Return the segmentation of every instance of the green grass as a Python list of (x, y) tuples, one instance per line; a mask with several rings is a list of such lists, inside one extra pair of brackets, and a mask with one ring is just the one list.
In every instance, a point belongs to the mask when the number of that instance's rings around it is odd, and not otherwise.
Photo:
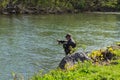
[[(34, 75), (30, 80), (120, 80), (120, 49), (112, 49), (112, 47), (109, 47), (108, 50), (111, 51), (112, 54), (115, 54), (114, 58), (112, 60), (106, 61), (101, 60), (101, 59), (98, 60), (98, 62), (96, 62), (87, 61), (83, 63), (80, 63), (80, 62), (75, 65), (72, 67), (68, 68), (65, 70), (58, 69), (52, 70), (48, 73), (44, 74), (43, 75), (41, 71), (40, 73)], [(93, 53), (91, 54), (96, 56), (95, 57), (99, 56), (99, 55), (95, 55), (99, 53), (100, 55), (101, 53), (103, 51), (97, 50), (99, 51), (94, 51), (94, 55)], [(99, 62), (101, 62), (101, 64), (99, 63)], [(100, 60), (102, 61), (100, 61), (99, 60)]]
[(111, 63), (107, 65), (101, 65), (93, 64), (90, 62), (81, 63), (77, 64), (76, 68), (71, 70), (66, 70), (64, 71), (59, 69), (53, 70), (46, 74), (42, 75), (42, 73), (41, 72), (32, 77), (30, 80), (120, 80), (120, 70), (119, 72), (120, 68), (120, 60), (114, 60), (116, 61), (111, 61)]

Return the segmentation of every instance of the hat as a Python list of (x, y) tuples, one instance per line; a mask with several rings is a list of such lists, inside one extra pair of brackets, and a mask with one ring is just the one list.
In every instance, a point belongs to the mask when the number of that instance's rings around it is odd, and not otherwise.
[(67, 33), (65, 37), (71, 37), (71, 34), (69, 32), (68, 35)]

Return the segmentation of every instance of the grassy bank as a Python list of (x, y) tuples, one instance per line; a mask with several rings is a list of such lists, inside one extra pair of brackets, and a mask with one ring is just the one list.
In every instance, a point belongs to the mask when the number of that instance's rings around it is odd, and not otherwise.
[(76, 68), (77, 69), (67, 71), (55, 70), (52, 71), (44, 75), (41, 75), (41, 73), (37, 74), (31, 79), (29, 80), (120, 80), (120, 71), (119, 73), (120, 67), (120, 60), (116, 60), (114, 61), (110, 61), (112, 62), (108, 65), (100, 65), (98, 64), (94, 65), (91, 63), (87, 62), (83, 64), (78, 64)]
[[(64, 70), (59, 69), (53, 70), (46, 74), (42, 74), (41, 72), (33, 76), (30, 80), (120, 80), (120, 71), (119, 73), (120, 67), (120, 44), (118, 44), (118, 46), (116, 47), (109, 47), (105, 50), (100, 50), (102, 49), (98, 50), (92, 51), (92, 53), (88, 56), (92, 58), (92, 61), (87, 61), (84, 63), (80, 63), (80, 62), (75, 65), (72, 67), (68, 69)], [(107, 56), (104, 56), (103, 52), (107, 50), (108, 52), (109, 53), (105, 55), (107, 55), (112, 54), (112, 58), (105, 60), (107, 59), (103, 59)]]

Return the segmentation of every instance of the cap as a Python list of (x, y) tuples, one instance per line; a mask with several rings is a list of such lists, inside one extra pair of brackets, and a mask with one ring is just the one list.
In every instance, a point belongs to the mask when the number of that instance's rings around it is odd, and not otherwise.
[(67, 33), (65, 37), (71, 37), (71, 34), (69, 32), (68, 35)]

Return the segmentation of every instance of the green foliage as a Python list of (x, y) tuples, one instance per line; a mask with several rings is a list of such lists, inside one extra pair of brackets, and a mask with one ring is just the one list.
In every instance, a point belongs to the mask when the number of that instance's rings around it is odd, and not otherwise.
[(0, 4), (2, 8), (6, 7), (6, 6), (9, 2), (9, 0), (3, 0), (3, 2), (2, 0)]
[[(93, 64), (89, 62), (85, 62), (84, 64), (82, 63), (77, 64), (77, 65), (76, 69), (72, 70), (63, 71), (59, 69), (53, 70), (46, 74), (42, 75), (41, 76), (41, 72), (39, 75), (39, 73), (32, 77), (30, 80), (118, 80), (120, 79), (119, 75), (120, 76), (119, 70), (120, 64), (119, 64), (115, 66), (116, 65), (103, 66), (93, 65)], [(118, 60), (116, 61), (120, 63), (120, 60)]]
[(115, 8), (117, 4), (117, 0), (110, 0), (106, 1), (103, 1), (102, 3), (102, 7), (111, 7)]
[(96, 62), (98, 62), (104, 59), (103, 56), (102, 52), (104, 51), (100, 50), (94, 50), (96, 51), (91, 51), (93, 52), (89, 55), (91, 58), (92, 59)]
[[(68, 68), (65, 70), (58, 69), (54, 70), (52, 70), (48, 73), (46, 74), (42, 74), (41, 72), (33, 76), (30, 80), (120, 80), (120, 76), (119, 78), (120, 74), (119, 72), (120, 64), (120, 58), (115, 58), (117, 59), (112, 59), (109, 63), (109, 64), (102, 65), (98, 63), (99, 64), (94, 64), (90, 61), (87, 61), (83, 63), (78, 62), (77, 64), (73, 66)], [(111, 53), (115, 55), (114, 57), (120, 57), (120, 48), (117, 48), (113, 49), (113, 47), (109, 47), (105, 50), (96, 50), (92, 52), (89, 56), (92, 58), (94, 59), (92, 60), (101, 61), (105, 59), (103, 58), (105, 58), (103, 53), (107, 50), (107, 52), (110, 54)], [(105, 66), (108, 65), (110, 66)]]
[(72, 46), (70, 46), (69, 49), (70, 49), (70, 53), (68, 54), (72, 54), (78, 49), (76, 48), (72, 48)]
[(100, 62), (106, 60), (110, 59), (108, 60), (116, 59), (120, 57), (120, 49), (113, 49), (113, 47), (111, 45), (109, 48), (108, 46), (106, 50), (103, 49), (102, 51), (102, 49), (98, 50), (91, 51), (93, 52), (88, 56), (91, 57), (92, 60), (96, 62)]
[(85, 0), (71, 0), (71, 2), (72, 6), (76, 9), (83, 9), (85, 6)]
[(120, 42), (116, 42), (116, 45), (120, 46)]
[(31, 7), (32, 5), (32, 7), (47, 8), (55, 8), (64, 9), (62, 10), (67, 9), (71, 9), (71, 10), (75, 9), (83, 11), (88, 10), (95, 10), (99, 9), (104, 10), (104, 8), (107, 10), (106, 8), (109, 8), (107, 9), (111, 8), (115, 10), (119, 10), (120, 8), (120, 1), (118, 0), (2, 0), (0, 2), (0, 9), (3, 8), (5, 8), (7, 4), (9, 4), (10, 1), (12, 2), (12, 5), (17, 5), (22, 4), (20, 5), (27, 7)]

